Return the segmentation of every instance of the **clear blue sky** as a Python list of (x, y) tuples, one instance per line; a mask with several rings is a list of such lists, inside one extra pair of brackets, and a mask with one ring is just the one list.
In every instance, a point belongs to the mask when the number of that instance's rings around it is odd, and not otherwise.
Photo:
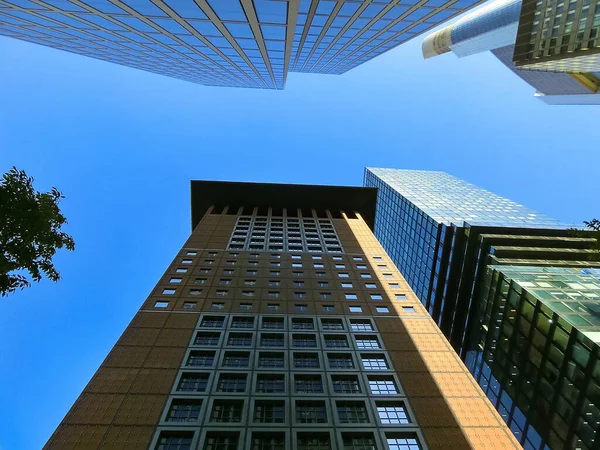
[(64, 279), (57, 284), (45, 282), (0, 301), (0, 450), (37, 450), (44, 444), (133, 316), (190, 232), (189, 179), (209, 179), (361, 185), (364, 166), (443, 170), (557, 218), (576, 223), (600, 214), (597, 177), (600, 164), (600, 108), (591, 107), (550, 107), (533, 98), (533, 90), (487, 53), (460, 60), (450, 54), (424, 62), (418, 38), (342, 76), (290, 74), (285, 91), (248, 90), (205, 87), (10, 39), (0, 37), (0, 171), (16, 165), (35, 177), (38, 190), (56, 186), (66, 194), (62, 207), (70, 222), (67, 228), (78, 244), (75, 253), (61, 253), (55, 259)]

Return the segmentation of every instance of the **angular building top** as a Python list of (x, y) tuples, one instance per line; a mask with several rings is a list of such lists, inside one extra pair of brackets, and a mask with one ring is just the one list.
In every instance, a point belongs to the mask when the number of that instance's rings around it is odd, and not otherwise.
[(288, 72), (341, 74), (410, 39), (477, 4), (479, 0), (397, 0), (377, 1), (289, 0), (74, 0), (0, 0), (0, 34), (156, 73), (206, 85), (283, 89)]
[(476, 226), (530, 227), (556, 228), (563, 229), (569, 227), (565, 223), (534, 211), (524, 206), (460, 179), (443, 172), (435, 171), (408, 170), (377, 168), (367, 168), (366, 173), (378, 178), (436, 222), (451, 225), (463, 226), (467, 225)]

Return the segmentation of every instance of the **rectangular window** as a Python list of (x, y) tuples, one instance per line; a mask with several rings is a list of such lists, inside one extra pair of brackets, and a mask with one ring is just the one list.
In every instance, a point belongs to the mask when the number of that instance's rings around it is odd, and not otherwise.
[(162, 294), (165, 295), (174, 295), (176, 291), (176, 289), (163, 289)]
[(280, 352), (260, 352), (259, 357), (258, 364), (260, 368), (284, 368), (284, 354)]
[(340, 423), (369, 423), (369, 419), (366, 408), (364, 402), (354, 401), (339, 401), (335, 403), (337, 407), (338, 416)]
[(216, 310), (220, 310), (224, 309), (225, 304), (222, 302), (213, 302), (211, 305), (211, 309)]
[(207, 279), (205, 278), (196, 278), (194, 282), (196, 284), (205, 284), (207, 283)]
[(365, 287), (368, 289), (376, 289), (377, 287), (378, 286), (374, 283), (365, 283)]
[(362, 273), (360, 274), (361, 278), (366, 279), (372, 278), (371, 274), (369, 273)]
[(267, 305), (267, 310), (270, 311), (279, 311), (280, 307), (280, 304), (270, 303), (268, 304)]
[(163, 301), (156, 301), (154, 305), (155, 308), (167, 308), (169, 304), (169, 302)]
[(324, 338), (326, 348), (348, 348), (349, 346), (346, 336), (342, 335), (325, 335)]
[(321, 325), (324, 331), (325, 330), (331, 331), (336, 330), (342, 330), (344, 329), (342, 320), (340, 319), (330, 319), (325, 318), (321, 319)]
[(304, 401), (298, 400), (295, 405), (296, 417), (296, 423), (308, 424), (315, 423), (327, 423), (327, 415), (324, 401)]
[(187, 432), (161, 431), (157, 444), (156, 450), (190, 450), (193, 437), (193, 432)]
[(185, 273), (189, 270), (186, 268), (177, 268), (176, 271), (176, 273)]
[(349, 278), (349, 274), (347, 273), (338, 273), (338, 277), (341, 278)]
[[(342, 434), (342, 438), (343, 450), (377, 450), (376, 442), (372, 433), (353, 433), (347, 432)], [(401, 450), (396, 448), (395, 448), (392, 450)]]
[(187, 362), (187, 366), (194, 367), (212, 367), (213, 363), (214, 363), (215, 353), (214, 351), (197, 351), (195, 350), (190, 352)]
[(271, 298), (279, 298), (280, 296), (280, 292), (276, 291), (269, 291), (268, 293), (268, 297)]
[(228, 338), (227, 345), (232, 346), (252, 346), (252, 333), (238, 333), (230, 332)]
[(258, 374), (257, 379), (256, 392), (263, 393), (285, 393), (285, 376), (282, 374)]
[(415, 313), (416, 311), (414, 307), (410, 306), (403, 306), (402, 308), (404, 313)]
[(376, 403), (378, 415), (382, 424), (397, 425), (403, 425), (411, 423), (408, 417), (404, 404), (401, 402), (378, 402)]
[(335, 369), (349, 369), (355, 367), (353, 359), (351, 354), (344, 353), (340, 354), (328, 353), (327, 355), (330, 368)]
[(269, 280), (268, 285), (272, 287), (278, 286), (280, 285), (280, 281), (276, 280)]
[(392, 289), (399, 289), (400, 287), (398, 283), (388, 283), (389, 287)]
[(353, 293), (345, 293), (344, 295), (346, 300), (358, 300), (358, 298), (357, 294)]
[[(262, 322), (262, 327), (266, 329), (284, 329), (284, 319), (280, 317), (263, 317)], [(279, 304), (277, 304), (277, 307), (279, 307)]]
[(183, 373), (180, 379), (179, 383), (177, 387), (177, 391), (184, 392), (205, 392), (208, 384), (209, 375), (204, 373)]
[(293, 345), (294, 347), (315, 348), (317, 347), (316, 336), (309, 334), (293, 334), (292, 337)]
[(176, 284), (180, 284), (182, 282), (182, 278), (174, 277), (172, 278), (170, 278), (169, 282), (172, 283)]
[(387, 307), (383, 307), (383, 306), (381, 307), (376, 307), (376, 312), (384, 314), (385, 313), (389, 313), (389, 309)]
[(303, 368), (308, 369), (315, 368), (319, 368), (319, 364), (318, 355), (315, 353), (295, 353), (293, 359), (295, 368)]
[(286, 450), (285, 441), (285, 434), (280, 432), (276, 433), (272, 432), (252, 432), (252, 439), (251, 450)]
[(294, 389), (295, 393), (306, 394), (319, 394), (323, 393), (323, 387), (321, 377), (321, 375), (294, 375)]
[(317, 277), (324, 277), (326, 276), (326, 272), (317, 272), (315, 273)]
[(247, 374), (220, 374), (219, 381), (217, 387), (217, 392), (238, 393), (244, 392), (246, 388), (246, 384)]
[(202, 320), (201, 324), (200, 326), (204, 328), (222, 328), (224, 324), (224, 317), (220, 316), (205, 316)]
[(373, 331), (373, 326), (370, 320), (368, 319), (351, 319), (350, 322), (351, 327), (352, 331)]
[(354, 285), (350, 282), (343, 282), (342, 284), (341, 282), (341, 287), (344, 288), (352, 288), (353, 286)]
[(364, 353), (366, 354), (361, 354), (361, 359), (363, 366), (365, 370), (386, 370), (390, 368), (386, 360), (384, 355), (378, 354)]
[(380, 294), (371, 294), (370, 297), (373, 300), (380, 301), (378, 300), (383, 300), (383, 296)]
[(373, 395), (395, 395), (399, 393), (394, 378), (391, 376), (369, 376), (368, 379), (369, 383), (369, 387)]
[(362, 308), (358, 306), (350, 306), (349, 309), (350, 312), (353, 313), (360, 313), (362, 312)]
[(236, 423), (241, 422), (244, 402), (241, 400), (214, 400), (213, 407), (210, 417), (211, 422)]
[(285, 402), (280, 400), (274, 401), (260, 400), (256, 400), (254, 407), (253, 421), (259, 423), (283, 423), (285, 420)]
[(330, 438), (328, 433), (318, 433), (313, 432), (307, 433), (298, 432), (297, 435), (297, 450), (331, 450), (331, 443)]
[(217, 346), (219, 342), (220, 333), (216, 332), (198, 332), (194, 341), (194, 345), (211, 346)]
[[(235, 432), (211, 431), (207, 432), (204, 446), (202, 450), (238, 450), (239, 433)], [(172, 450), (182, 450), (184, 449), (180, 449), (174, 448)], [(163, 450), (170, 450), (172, 448), (166, 448)], [(185, 450), (188, 450), (192, 447), (189, 447)]]
[(167, 414), (166, 421), (171, 422), (194, 422), (198, 421), (202, 402), (201, 400), (178, 399), (172, 401), (170, 408)]
[(304, 312), (308, 311), (308, 305), (306, 304), (295, 304), (295, 311), (300, 312)]
[(376, 335), (360, 335), (355, 337), (356, 344), (359, 349), (376, 349), (381, 348), (380, 344)]
[(223, 360), (223, 367), (230, 367), (245, 368), (249, 367), (249, 352), (233, 352), (229, 351), (225, 352)]
[(334, 305), (322, 305), (322, 308), (323, 312), (334, 312), (335, 310), (335, 309)]
[(264, 347), (280, 347), (284, 346), (284, 335), (277, 333), (262, 333), (260, 340), (260, 345)]
[(389, 450), (419, 450), (422, 448), (419, 443), (418, 439), (414, 433), (386, 433), (386, 440)]
[(254, 324), (254, 318), (252, 317), (235, 317), (232, 319), (231, 326), (233, 328), (253, 328)]
[(292, 329), (297, 330), (313, 330), (314, 328), (314, 324), (313, 319), (307, 318), (293, 318), (292, 321)]
[(195, 309), (197, 305), (197, 303), (195, 302), (184, 302), (183, 307), (185, 309)]
[(389, 273), (384, 273), (383, 276), (385, 278), (393, 278), (393, 274)]
[(362, 392), (359, 381), (357, 376), (353, 375), (332, 375), (332, 383), (334, 392), (340, 394), (359, 394)]
[(401, 301), (407, 300), (407, 298), (405, 294), (395, 294), (395, 299)]

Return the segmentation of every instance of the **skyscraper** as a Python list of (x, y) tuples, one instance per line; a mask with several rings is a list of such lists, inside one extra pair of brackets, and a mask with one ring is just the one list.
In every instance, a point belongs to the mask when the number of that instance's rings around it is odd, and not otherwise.
[(469, 9), (482, 0), (406, 0), (368, 1), (346, 0), (85, 0), (0, 0), (0, 34), (156, 73), (206, 85), (283, 89), (288, 72), (341, 74)]
[(48, 442), (45, 449), (257, 450), (362, 449), (366, 450), (489, 449), (490, 441), (499, 449), (519, 449), (518, 443), (427, 313), (372, 233), (377, 193), (373, 188), (263, 184), (192, 181), (192, 233), (157, 285)]
[(600, 267), (600, 262), (589, 259), (596, 241), (594, 237), (573, 237), (566, 225), (444, 173), (387, 169), (366, 169), (365, 185), (379, 187), (375, 234), (408, 282), (437, 322), (521, 444), (528, 450), (564, 449), (594, 449), (600, 398), (596, 393), (600, 388), (594, 375), (596, 369), (599, 325), (596, 317), (600, 302), (596, 267)]
[[(455, 23), (426, 37), (423, 44), (423, 53), (426, 59), (450, 51), (459, 57), (463, 57), (489, 50), (508, 68), (537, 90), (536, 97), (549, 104), (600, 104), (600, 66), (582, 64), (577, 51), (569, 51), (559, 60), (551, 58), (544, 63), (527, 64), (522, 61), (525, 56), (518, 54), (525, 48), (535, 48), (533, 44), (518, 44), (524, 40), (522, 30), (527, 28), (526, 21), (535, 15), (524, 14), (521, 0), (495, 0), (473, 12), (462, 17)], [(576, 8), (577, 2), (571, 2), (568, 6), (569, 11), (562, 14), (565, 5), (558, 6), (555, 14), (545, 10), (544, 27), (551, 23), (558, 23), (566, 17), (571, 17), (565, 29), (573, 26), (574, 15), (585, 17), (577, 22), (590, 30), (572, 35), (572, 41), (597, 33), (600, 28), (600, 5), (595, 9), (583, 4)], [(536, 12), (534, 25), (528, 24), (535, 28), (539, 27), (540, 14)], [(550, 46), (547, 42), (534, 45)], [(554, 43), (558, 38), (554, 37), (549, 40)], [(528, 57), (536, 60), (531, 52)], [(559, 31), (553, 32), (551, 36), (556, 36)], [(591, 16), (587, 22), (587, 13)], [(568, 41), (570, 37), (561, 38)], [(555, 51), (547, 49), (546, 53)]]

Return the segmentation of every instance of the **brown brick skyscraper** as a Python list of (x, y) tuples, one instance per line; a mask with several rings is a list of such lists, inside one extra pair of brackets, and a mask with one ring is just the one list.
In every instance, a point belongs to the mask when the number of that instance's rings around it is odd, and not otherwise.
[(368, 188), (236, 183), (192, 181), (192, 234), (45, 447), (49, 449), (252, 450), (302, 450), (351, 449), (355, 450), (513, 449), (521, 448), (372, 234), (377, 190)]

